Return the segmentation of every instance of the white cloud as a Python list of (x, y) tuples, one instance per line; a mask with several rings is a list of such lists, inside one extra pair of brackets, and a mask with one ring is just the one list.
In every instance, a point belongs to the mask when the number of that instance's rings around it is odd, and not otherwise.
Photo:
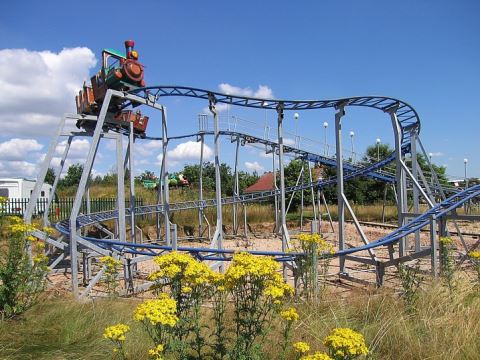
[(0, 177), (29, 178), (36, 178), (37, 172), (38, 172), (37, 165), (33, 163), (25, 161), (0, 161)]
[[(228, 95), (232, 95), (250, 97), (266, 99), (274, 99), (273, 92), (271, 88), (265, 85), (259, 85), (257, 90), (255, 91), (248, 87), (243, 88), (239, 87), (226, 83), (221, 83), (218, 87), (220, 92)], [(215, 105), (217, 113), (219, 113), (227, 111), (229, 105), (224, 103), (219, 103)], [(203, 110), (203, 113), (210, 114), (209, 108), (205, 107)]]
[(244, 88), (237, 87), (227, 83), (220, 83), (219, 88), (220, 92), (230, 95), (236, 95), (240, 96), (260, 98), (273, 99), (274, 97), (272, 89), (265, 85), (259, 85), (257, 90), (254, 91), (248, 87)]
[[(89, 140), (85, 139), (74, 139), (71, 144), (64, 166), (64, 170), (61, 176), (65, 175), (67, 170), (69, 166), (78, 163), (83, 164), (87, 156), (90, 146)], [(65, 140), (58, 144), (55, 150), (55, 154), (51, 162), (51, 166), (56, 169), (60, 165), (61, 157), (63, 154), (67, 141)], [(98, 163), (99, 155), (97, 152), (97, 157), (94, 163)], [(41, 158), (43, 159), (45, 155)]]
[(0, 144), (0, 160), (5, 161), (24, 160), (32, 152), (36, 152), (42, 149), (43, 145), (39, 143), (34, 139), (25, 139), (13, 138)]
[(254, 171), (259, 172), (264, 170), (264, 167), (257, 162), (258, 161), (250, 162), (246, 161), (245, 163), (245, 167), (250, 171)]
[(134, 147), (136, 156), (137, 155), (144, 156), (150, 156), (155, 154), (162, 148), (162, 144), (161, 141), (159, 141), (151, 140), (151, 141), (139, 143), (135, 143)]
[(433, 152), (431, 153), (430, 153), (432, 157), (438, 157), (446, 155), (442, 152)]
[(58, 53), (47, 51), (31, 51), (24, 49), (8, 49), (0, 50), (0, 99), (0, 134), (5, 135), (51, 135), (59, 121), (60, 116), (65, 112), (71, 112), (75, 110), (75, 96), (84, 81), (89, 78), (89, 70), (96, 65), (96, 60), (92, 51), (84, 47), (75, 47), (77, 48), (64, 49)]
[[(187, 161), (200, 160), (201, 142), (192, 141), (188, 141), (183, 143), (179, 144), (173, 149), (168, 151), (168, 156), (167, 160), (171, 165), (177, 164), (180, 162)], [(203, 155), (205, 161), (211, 158), (213, 152), (211, 148), (206, 144), (204, 144)]]
[[(186, 162), (199, 161), (200, 157), (201, 146), (201, 142), (188, 141), (183, 143), (178, 144), (174, 149), (168, 151), (168, 155), (167, 160), (169, 167), (174, 166)], [(204, 144), (204, 161), (208, 161), (213, 155), (213, 150), (206, 144)], [(157, 160), (156, 165), (161, 166), (163, 155), (162, 153), (157, 155), (156, 160)]]
[(38, 170), (37, 163), (42, 160), (42, 155), (39, 151), (44, 147), (34, 139), (22, 139), (14, 138), (1, 143), (0, 144), (0, 177), (23, 177), (30, 178), (35, 177)]

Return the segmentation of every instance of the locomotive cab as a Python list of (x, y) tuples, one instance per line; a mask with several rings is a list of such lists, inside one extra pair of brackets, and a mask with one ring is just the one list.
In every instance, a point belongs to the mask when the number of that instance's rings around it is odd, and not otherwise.
[[(127, 40), (125, 43), (125, 53), (112, 49), (104, 49), (102, 52), (102, 67), (91, 79), (91, 86), (84, 84), (82, 89), (76, 99), (77, 111), (79, 114), (98, 115), (108, 89), (112, 89), (122, 91), (129, 91), (136, 88), (145, 86), (144, 75), (144, 67), (138, 60), (139, 56), (137, 51), (134, 48), (134, 40)], [(117, 98), (113, 98), (110, 100), (108, 112), (113, 115), (107, 122), (113, 123), (114, 127), (129, 128), (128, 122), (134, 122), (134, 129), (136, 133), (144, 134), (148, 121), (148, 117), (144, 116), (138, 111), (134, 113), (131, 110), (123, 111), (125, 100)], [(91, 128), (95, 124), (88, 124), (88, 120), (80, 120), (77, 124), (78, 127), (87, 127)], [(134, 107), (140, 104), (131, 101), (130, 105)]]

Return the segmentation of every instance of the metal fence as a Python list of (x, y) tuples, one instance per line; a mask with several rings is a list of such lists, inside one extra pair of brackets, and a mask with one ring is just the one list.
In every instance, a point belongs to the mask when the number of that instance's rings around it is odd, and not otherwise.
[[(52, 220), (58, 220), (68, 218), (73, 206), (74, 198), (62, 198), (52, 202), (49, 212), (49, 218)], [(0, 204), (0, 213), (2, 214), (23, 216), (24, 210), (25, 212), (30, 198), (9, 198), (6, 202)], [(90, 212), (95, 212), (112, 210), (116, 208), (117, 198), (95, 198), (90, 200)], [(39, 198), (34, 211), (34, 215), (43, 215), (48, 204), (48, 198)], [(87, 213), (87, 200), (83, 199), (80, 211), (82, 213)], [(136, 199), (135, 206), (143, 206), (144, 204), (143, 199)], [(126, 198), (125, 205), (128, 209), (130, 205), (130, 201)]]

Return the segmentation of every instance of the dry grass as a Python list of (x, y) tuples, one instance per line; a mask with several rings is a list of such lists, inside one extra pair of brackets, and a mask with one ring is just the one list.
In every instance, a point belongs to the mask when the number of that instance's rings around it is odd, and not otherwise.
[[(478, 336), (480, 332), (480, 293), (472, 288), (469, 282), (462, 280), (452, 294), (440, 283), (426, 285), (419, 298), (416, 312), (407, 311), (398, 295), (388, 289), (352, 292), (345, 300), (329, 294), (320, 304), (297, 304), (302, 319), (293, 331), (294, 337), (292, 341), (307, 341), (315, 350), (323, 350), (322, 339), (335, 327), (350, 327), (363, 333), (372, 353), (370, 359), (479, 359), (480, 347)], [(124, 321), (133, 327), (126, 344), (129, 359), (147, 359), (146, 352), (150, 345), (149, 341), (138, 325), (133, 323), (131, 314), (138, 301), (125, 299), (115, 301), (99, 300), (80, 303), (68, 298), (47, 299), (27, 312), (24, 317), (11, 321), (0, 323), (0, 359), (107, 359), (111, 356), (109, 343), (101, 337), (105, 326)], [(276, 359), (281, 333), (274, 329), (263, 344), (269, 359)], [(287, 359), (294, 359), (291, 353)]]

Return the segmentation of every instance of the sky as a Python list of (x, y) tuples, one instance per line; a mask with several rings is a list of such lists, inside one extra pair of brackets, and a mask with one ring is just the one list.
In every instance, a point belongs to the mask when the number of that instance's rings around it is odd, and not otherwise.
[[(476, 0), (405, 0), (401, 2), (380, 0), (308, 1), (164, 1), (144, 0), (140, 2), (104, 1), (98, 7), (98, 1), (30, 1), (9, 2), (8, 11), (0, 12), (0, 177), (20, 177), (35, 178), (62, 114), (75, 111), (74, 96), (84, 81), (98, 70), (102, 48), (123, 49), (124, 40), (133, 39), (145, 69), (147, 85), (181, 85), (245, 95), (282, 99), (332, 99), (352, 96), (383, 95), (400, 99), (412, 105), (418, 111), (421, 121), (420, 139), (436, 164), (446, 166), (450, 178), (464, 178), (466, 157), (468, 177), (480, 177), (479, 137), (480, 125), (478, 108), (480, 76), (480, 21), (480, 2)], [(343, 121), (345, 152), (354, 150), (356, 159), (379, 138), (382, 143), (393, 144), (393, 133), (389, 117), (374, 109), (348, 109)], [(325, 136), (331, 153), (334, 140), (334, 113), (330, 110), (302, 111), (296, 121), (291, 111), (284, 116), (287, 142), (299, 135), (301, 145), (321, 153), (325, 151)], [(196, 99), (178, 98), (163, 98), (160, 102), (168, 108), (169, 136), (193, 133), (198, 130), (198, 114), (206, 111), (207, 103)], [(275, 136), (275, 112), (222, 107), (223, 124), (228, 127), (227, 118), (248, 133), (265, 135), (265, 125), (271, 138)], [(167, 158), (173, 172), (187, 164), (198, 162), (200, 146), (194, 137), (170, 142)], [(158, 174), (162, 146), (158, 141), (138, 140), (135, 152), (135, 174), (150, 169)], [(260, 147), (240, 147), (239, 169), (261, 173), (272, 169), (272, 160)], [(114, 170), (114, 141), (103, 140), (94, 167), (94, 174), (102, 175)], [(84, 161), (89, 147), (89, 138), (76, 138), (66, 165)], [(221, 161), (233, 166), (235, 146), (227, 139), (223, 139), (221, 145)], [(150, 120), (147, 134), (160, 137), (160, 114), (146, 110)], [(213, 140), (208, 138), (205, 149), (205, 160), (213, 160)], [(64, 141), (57, 148), (53, 165), (58, 165)]]

